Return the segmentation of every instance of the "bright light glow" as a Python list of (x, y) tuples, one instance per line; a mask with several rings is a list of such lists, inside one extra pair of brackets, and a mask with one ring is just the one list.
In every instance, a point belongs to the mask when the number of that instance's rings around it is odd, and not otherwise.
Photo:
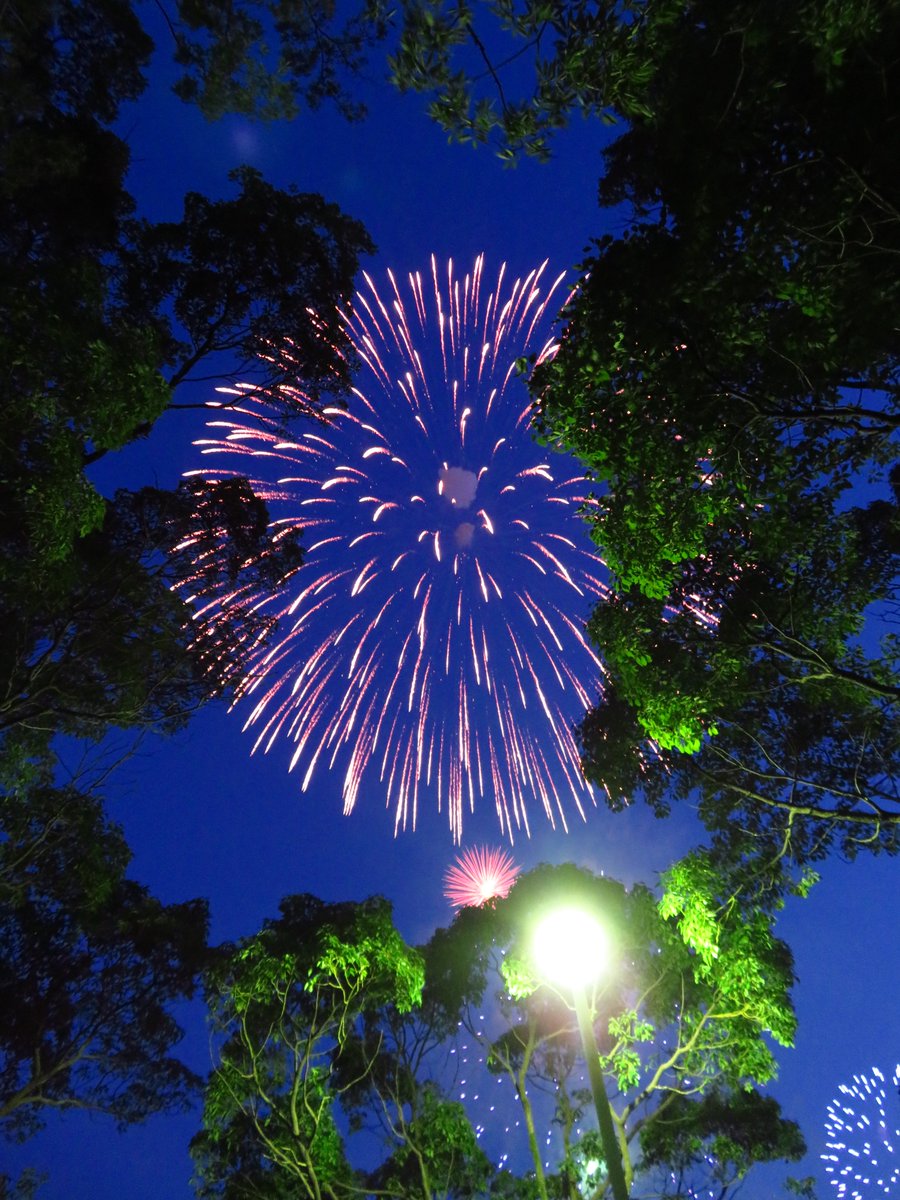
[(541, 976), (554, 983), (571, 990), (583, 987), (597, 978), (607, 961), (609, 950), (607, 937), (601, 925), (584, 910), (572, 907), (565, 907), (554, 911), (539, 922), (534, 932), (532, 948), (535, 963)]

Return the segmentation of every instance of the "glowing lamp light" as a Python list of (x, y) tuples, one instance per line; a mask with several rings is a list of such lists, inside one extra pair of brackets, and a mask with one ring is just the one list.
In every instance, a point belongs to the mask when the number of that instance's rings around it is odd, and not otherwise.
[(610, 947), (602, 926), (584, 910), (574, 907), (563, 907), (552, 911), (540, 920), (534, 929), (531, 948), (534, 964), (542, 978), (570, 991), (574, 1005), (594, 1102), (613, 1200), (629, 1200), (623, 1165), (599, 1057), (589, 1002), (587, 985), (595, 980), (610, 960)]
[(574, 992), (582, 989), (597, 978), (608, 962), (609, 948), (607, 936), (598, 921), (585, 911), (574, 907), (566, 907), (555, 910), (540, 920), (534, 931), (532, 948), (535, 964), (542, 977)]

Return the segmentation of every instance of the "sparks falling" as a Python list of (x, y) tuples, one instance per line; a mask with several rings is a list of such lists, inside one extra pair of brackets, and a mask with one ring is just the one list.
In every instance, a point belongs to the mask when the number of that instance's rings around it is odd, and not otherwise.
[[(454, 840), (461, 840), (464, 813), (486, 797), (494, 802), (502, 834), (528, 833), (535, 800), (554, 826), (583, 813), (594, 797), (582, 776), (571, 728), (598, 696), (602, 668), (583, 631), (584, 620), (605, 592), (603, 569), (577, 510), (588, 502), (585, 481), (572, 460), (540, 448), (532, 438), (530, 399), (515, 362), (528, 355), (540, 362), (556, 349), (546, 337), (550, 319), (561, 303), (562, 276), (545, 284), (546, 263), (523, 279), (486, 284), (481, 256), (470, 272), (458, 277), (452, 262), (399, 283), (391, 271), (380, 289), (369, 276), (344, 321), (362, 364), (348, 407), (326, 409), (327, 424), (308, 424), (293, 438), (286, 437), (273, 406), (233, 390), (198, 445), (210, 464), (196, 473), (215, 480), (245, 475), (269, 507), (275, 530), (302, 529), (305, 558), (290, 595), (239, 597), (279, 621), (276, 638), (250, 656), (236, 695), (257, 750), (292, 742), (291, 764), (306, 791), (317, 767), (342, 771), (344, 813), (376, 791), (393, 810), (395, 831), (412, 826), (425, 798), (447, 812)], [(234, 596), (220, 596), (197, 613), (198, 629), (212, 629)]]
[(821, 1157), (839, 1200), (868, 1200), (876, 1196), (885, 1197), (899, 1194), (900, 1168), (900, 1068), (898, 1064), (889, 1085), (879, 1068), (873, 1068), (870, 1075), (854, 1075), (852, 1084), (840, 1084), (839, 1094), (828, 1106), (825, 1126), (827, 1135), (826, 1150)]

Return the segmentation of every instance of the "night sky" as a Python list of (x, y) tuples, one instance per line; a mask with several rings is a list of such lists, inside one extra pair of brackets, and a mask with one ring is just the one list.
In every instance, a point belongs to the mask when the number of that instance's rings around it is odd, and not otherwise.
[[(141, 213), (153, 219), (179, 219), (185, 190), (229, 197), (228, 170), (245, 162), (256, 167), (274, 184), (320, 193), (365, 224), (379, 250), (364, 268), (380, 281), (390, 266), (399, 274), (427, 268), (430, 255), (453, 257), (462, 272), (484, 251), (489, 275), (504, 261), (519, 276), (549, 257), (553, 274), (576, 265), (590, 239), (615, 228), (614, 219), (595, 205), (604, 127), (581, 121), (556, 141), (554, 161), (505, 169), (489, 150), (452, 145), (426, 117), (420, 99), (400, 96), (377, 80), (377, 62), (361, 87), (371, 111), (366, 122), (351, 126), (329, 112), (305, 113), (293, 122), (261, 127), (233, 117), (211, 125), (167, 93), (170, 65), (161, 54), (149, 90), (120, 122), (133, 154), (131, 188)], [(168, 740), (146, 739), (106, 789), (110, 812), (123, 825), (134, 854), (131, 873), (168, 903), (204, 895), (211, 903), (213, 941), (252, 934), (286, 894), (306, 891), (334, 901), (381, 893), (393, 901), (398, 927), (409, 943), (423, 942), (453, 915), (442, 894), (442, 875), (456, 853), (445, 814), (423, 800), (416, 830), (394, 835), (393, 815), (375, 784), (365, 790), (349, 818), (341, 813), (340, 777), (319, 766), (306, 794), (287, 771), (288, 749), (252, 756), (240, 715), (211, 704), (182, 733)], [(794, 993), (800, 1026), (795, 1050), (779, 1052), (781, 1075), (771, 1088), (787, 1116), (801, 1121), (810, 1155), (789, 1173), (819, 1176), (821, 1198), (833, 1193), (821, 1171), (825, 1110), (840, 1084), (877, 1066), (889, 1077), (900, 1056), (900, 959), (896, 912), (896, 864), (863, 856), (857, 863), (827, 862), (808, 900), (791, 902), (778, 930), (794, 950), (799, 981)], [(187, 1142), (198, 1126), (197, 1114), (153, 1120), (119, 1135), (107, 1118), (72, 1113), (49, 1118), (47, 1131), (9, 1154), (10, 1166), (34, 1164), (50, 1173), (43, 1200), (187, 1200), (192, 1195)], [(535, 804), (531, 838), (517, 837), (512, 852), (522, 867), (570, 861), (627, 881), (654, 883), (659, 872), (703, 837), (687, 811), (660, 822), (641, 806), (617, 816), (595, 807), (583, 822), (573, 812), (569, 832), (552, 830)], [(103, 463), (96, 480), (104, 489), (153, 483), (170, 488), (199, 461), (191, 440), (203, 434), (203, 413), (168, 413), (146, 441)], [(185, 1057), (201, 1072), (210, 1064), (201, 1005), (185, 1006)], [(463, 846), (502, 843), (489, 799), (465, 823)], [(754, 1170), (741, 1196), (758, 1200), (774, 1195), (785, 1168)], [(891, 1089), (888, 1115), (900, 1126), (900, 1106)]]

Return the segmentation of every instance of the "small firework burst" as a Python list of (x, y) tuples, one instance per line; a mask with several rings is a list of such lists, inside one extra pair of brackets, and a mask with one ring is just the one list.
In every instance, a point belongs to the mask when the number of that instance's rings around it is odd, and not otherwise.
[(444, 874), (444, 895), (455, 908), (478, 906), (495, 897), (506, 897), (520, 869), (507, 852), (482, 846), (465, 851)]
[(892, 1095), (887, 1092), (887, 1080), (879, 1068), (873, 1068), (870, 1075), (854, 1075), (852, 1084), (840, 1084), (839, 1094), (828, 1106), (825, 1128), (828, 1136), (825, 1153), (821, 1155), (838, 1197), (848, 1200), (866, 1200), (870, 1197), (900, 1195), (900, 1123), (897, 1112), (900, 1069), (898, 1064), (891, 1079)]

